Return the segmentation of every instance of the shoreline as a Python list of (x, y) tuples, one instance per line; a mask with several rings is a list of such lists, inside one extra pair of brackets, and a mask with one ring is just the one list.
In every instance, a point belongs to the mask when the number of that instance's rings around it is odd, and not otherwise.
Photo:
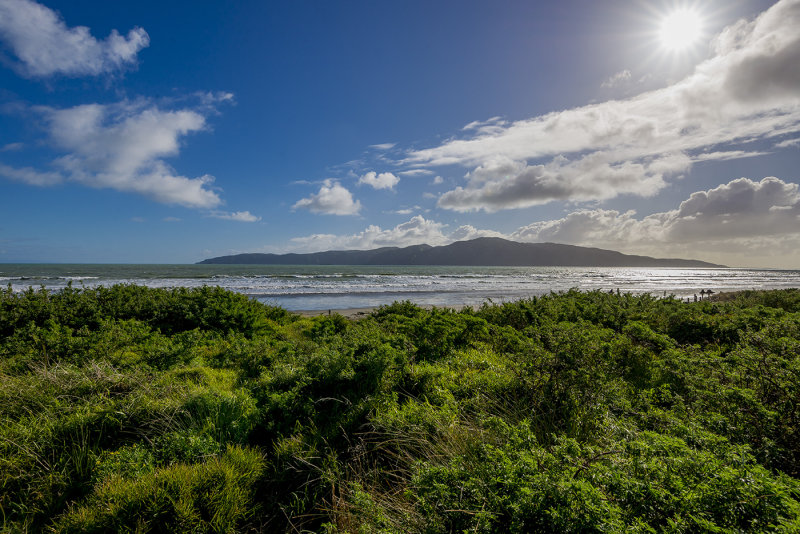
[[(349, 319), (359, 319), (367, 317), (377, 310), (382, 306), (387, 306), (393, 303), (389, 302), (383, 305), (362, 307), (344, 308), (337, 308), (314, 310), (286, 310), (290, 313), (306, 318), (337, 314)], [(695, 302), (724, 302), (733, 299), (742, 294), (751, 291), (764, 291), (762, 290), (738, 290), (734, 291), (721, 291), (717, 292), (712, 296), (699, 299)], [(438, 309), (450, 309), (458, 312), (466, 308), (480, 308), (480, 305), (476, 306), (468, 304), (446, 305), (416, 304), (420, 308), (425, 310)], [(688, 297), (677, 297), (673, 296), (673, 298), (683, 301), (688, 299)], [(500, 305), (505, 302), (493, 303)], [(518, 300), (523, 300), (523, 297)]]
[(328, 310), (286, 310), (290, 313), (306, 318), (337, 314), (349, 319), (357, 319), (365, 317), (375, 311), (378, 307), (365, 307), (361, 308), (332, 309)]

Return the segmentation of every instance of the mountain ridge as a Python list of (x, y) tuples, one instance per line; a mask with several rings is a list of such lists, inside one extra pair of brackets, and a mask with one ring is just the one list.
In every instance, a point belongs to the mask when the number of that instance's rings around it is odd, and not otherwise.
[(433, 246), (425, 244), (402, 247), (384, 247), (367, 250), (335, 250), (311, 253), (270, 254), (266, 253), (248, 253), (222, 256), (201, 260), (199, 264), (325, 265), (408, 265), (475, 266), (623, 267), (726, 267), (722, 265), (697, 260), (673, 258), (655, 258), (647, 256), (630, 255), (611, 250), (554, 243), (524, 243), (493, 237), (483, 237), (465, 241), (458, 241), (444, 246)]

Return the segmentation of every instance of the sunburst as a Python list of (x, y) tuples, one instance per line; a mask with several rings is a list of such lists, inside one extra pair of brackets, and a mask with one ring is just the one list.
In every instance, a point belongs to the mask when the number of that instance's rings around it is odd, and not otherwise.
[(661, 22), (659, 30), (659, 41), (664, 50), (671, 52), (679, 52), (687, 50), (698, 44), (703, 34), (703, 21), (701, 15), (696, 10), (689, 8), (680, 8), (665, 15)]

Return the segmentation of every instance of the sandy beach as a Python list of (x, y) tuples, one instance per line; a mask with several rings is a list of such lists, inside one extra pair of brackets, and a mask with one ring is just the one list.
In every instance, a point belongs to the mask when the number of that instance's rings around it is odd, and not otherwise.
[[(338, 314), (343, 316), (348, 319), (359, 319), (367, 316), (379, 308), (377, 307), (362, 307), (358, 308), (337, 309), (323, 310), (295, 310), (290, 312), (305, 317), (314, 317), (324, 315), (329, 315)], [(466, 305), (446, 306), (419, 305), (420, 308), (429, 310), (435, 307), (440, 309), (445, 308), (451, 309), (459, 311), (466, 307)]]

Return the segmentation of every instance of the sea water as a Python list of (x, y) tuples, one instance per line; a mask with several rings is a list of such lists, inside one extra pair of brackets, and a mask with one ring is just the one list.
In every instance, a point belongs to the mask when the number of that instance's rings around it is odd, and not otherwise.
[(647, 293), (657, 296), (671, 295), (692, 299), (703, 290), (726, 292), (747, 289), (772, 289), (800, 287), (800, 270), (736, 269), (536, 267), (390, 266), (283, 266), (261, 265), (112, 265), (62, 264), (0, 264), (0, 286), (10, 285), (13, 291), (44, 287), (50, 290), (59, 290), (71, 283), (75, 287), (92, 287), (119, 284), (135, 284), (158, 288), (216, 286), (245, 294), (268, 304), (281, 306), (289, 310), (316, 310), (370, 307), (406, 300), (422, 305), (449, 306), (478, 306), (486, 302), (500, 303), (572, 289)]

